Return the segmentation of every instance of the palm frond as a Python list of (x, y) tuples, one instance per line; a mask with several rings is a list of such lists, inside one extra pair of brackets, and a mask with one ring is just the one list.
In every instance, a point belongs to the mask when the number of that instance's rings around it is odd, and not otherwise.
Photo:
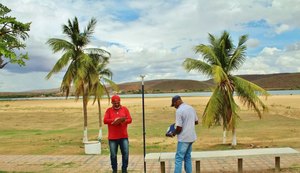
[(55, 53), (59, 51), (66, 52), (64, 51), (69, 51), (75, 48), (73, 47), (75, 46), (71, 45), (73, 44), (65, 40), (56, 38), (52, 38), (50, 39), (46, 42), (52, 49), (54, 53)]
[(210, 127), (213, 125), (220, 124), (221, 117), (223, 113), (222, 109), (222, 105), (224, 105), (221, 91), (219, 87), (215, 88), (204, 110), (203, 117), (202, 115), (203, 120), (202, 122), (204, 126)]
[(83, 50), (86, 52), (88, 53), (86, 54), (95, 54), (102, 57), (109, 58), (111, 56), (110, 52), (107, 51), (103, 49), (99, 48), (87, 48)]
[[(101, 68), (101, 66), (98, 66), (98, 70), (97, 70), (99, 74), (99, 75), (101, 79), (104, 75), (105, 76), (109, 78), (112, 78), (113, 74), (113, 72), (111, 70), (107, 69)], [(99, 70), (99, 69), (103, 69), (104, 70)]]
[(83, 35), (84, 35), (89, 38), (91, 37), (91, 36), (94, 32), (96, 24), (97, 24), (97, 20), (94, 18), (92, 18), (89, 22), (85, 30), (84, 31)]
[(57, 73), (61, 71), (62, 69), (63, 68), (67, 66), (72, 57), (73, 53), (74, 52), (66, 52), (56, 63), (50, 72), (47, 74), (46, 79), (48, 79), (55, 73)]
[(67, 27), (69, 27), (71, 31), (70, 35), (71, 34), (70, 36), (72, 37), (75, 36), (80, 33), (79, 23), (77, 17), (74, 17), (73, 21), (71, 22), (69, 22), (69, 26)]
[(229, 65), (228, 66), (228, 70), (229, 72), (235, 70), (239, 69), (243, 64), (245, 60), (245, 58), (246, 46), (242, 46), (235, 50), (235, 51), (230, 59)]
[[(112, 88), (115, 91), (119, 91), (118, 85), (111, 80), (102, 76), (99, 80), (97, 84), (95, 85), (94, 89), (94, 93), (95, 97), (94, 98), (94, 102), (98, 99), (102, 97), (105, 93), (106, 94), (108, 99), (108, 104), (110, 100), (110, 95), (108, 89), (108, 87)], [(106, 85), (107, 84), (109, 85)]]
[(102, 78), (105, 82), (106, 83), (110, 86), (113, 90), (118, 92), (119, 90), (119, 88), (117, 84), (111, 80), (107, 78)]
[[(109, 93), (105, 85), (102, 85), (102, 84), (99, 80), (98, 83), (94, 85), (93, 90), (92, 89), (94, 97), (93, 104), (98, 100), (104, 95), (104, 93), (105, 91), (108, 96), (109, 96)], [(107, 98), (109, 99), (109, 97)]]
[(245, 44), (248, 39), (248, 35), (242, 35), (239, 39), (238, 47), (239, 47)]
[(208, 32), (209, 37), (208, 38), (210, 44), (214, 47), (216, 46), (216, 40), (215, 36), (209, 33)]
[(212, 69), (212, 75), (215, 83), (219, 85), (222, 85), (220, 84), (224, 81), (229, 81), (226, 73), (224, 72), (222, 67), (215, 65), (213, 65), (211, 69)]
[(263, 111), (267, 111), (267, 106), (262, 102), (258, 96), (259, 95), (264, 95), (266, 98), (269, 94), (264, 89), (251, 82), (239, 77), (235, 76), (231, 78), (234, 81), (235, 85), (236, 93), (241, 101), (245, 105), (249, 108), (253, 108), (257, 113), (259, 117), (261, 117), (261, 113), (257, 105), (261, 106)]
[(194, 70), (201, 72), (208, 76), (212, 76), (212, 69), (210, 65), (200, 60), (198, 60), (190, 58), (186, 58), (184, 62), (183, 61), (183, 66), (188, 72)]
[(62, 29), (64, 34), (65, 34), (70, 38), (72, 38), (72, 33), (73, 35), (72, 29), (72, 25), (73, 25), (71, 20), (69, 18), (68, 21), (68, 25), (62, 25)]
[(66, 93), (66, 97), (68, 97), (70, 92), (71, 86), (71, 84), (75, 76), (74, 75), (73, 67), (72, 67), (73, 65), (72, 64), (70, 65), (69, 66), (64, 76), (61, 84), (61, 88), (60, 88), (63, 93)]
[(227, 55), (230, 54), (231, 50), (235, 47), (234, 46), (232, 42), (232, 40), (228, 32), (227, 31), (223, 31), (223, 32), (221, 36), (219, 42), (220, 40), (220, 44), (224, 52), (225, 49), (225, 52)]
[(230, 62), (228, 66), (229, 71), (236, 70), (240, 68), (244, 62), (245, 61), (246, 51), (247, 48), (246, 45), (243, 45), (246, 43), (248, 36), (246, 35), (244, 35), (240, 37), (239, 41), (238, 46), (233, 53), (231, 59), (230, 57)]
[(207, 64), (216, 65), (221, 65), (221, 64), (215, 51), (214, 51), (212, 46), (208, 46), (203, 44), (199, 44), (201, 45), (195, 46), (195, 48), (194, 48), (196, 53), (201, 53), (203, 55), (203, 59), (209, 63)]

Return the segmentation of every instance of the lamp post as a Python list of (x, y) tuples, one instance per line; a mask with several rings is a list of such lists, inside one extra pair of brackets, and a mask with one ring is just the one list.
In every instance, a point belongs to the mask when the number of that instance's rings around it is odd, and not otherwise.
[(146, 153), (145, 138), (145, 133), (146, 135), (145, 130), (145, 118), (144, 103), (144, 79), (145, 75), (140, 75), (140, 76), (142, 80), (142, 113), (143, 129), (143, 143), (144, 159), (144, 173), (146, 173), (146, 166), (145, 157)]

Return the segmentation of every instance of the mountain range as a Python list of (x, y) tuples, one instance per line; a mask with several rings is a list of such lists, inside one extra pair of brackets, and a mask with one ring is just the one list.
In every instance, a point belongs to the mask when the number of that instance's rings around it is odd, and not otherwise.
[[(145, 81), (144, 85), (145, 91), (149, 93), (172, 92), (190, 92), (205, 91), (209, 91), (214, 86), (214, 82), (212, 79), (205, 81), (190, 80), (174, 79), (161, 79), (158, 80)], [(277, 73), (279, 74), (249, 75), (237, 75), (240, 77), (249, 81), (250, 81), (267, 90), (291, 90), (300, 89), (300, 73)], [(138, 92), (141, 88), (141, 82), (133, 82), (120, 84), (119, 85), (120, 90), (126, 93), (133, 93)]]
[[(144, 85), (145, 93), (156, 93), (179, 92), (189, 92), (210, 91), (214, 85), (214, 81), (212, 79), (204, 81), (193, 80), (175, 79), (159, 79), (155, 80), (144, 81)], [(276, 74), (269, 74), (241, 75), (237, 75), (254, 83), (267, 90), (293, 90), (300, 89), (300, 73), (278, 73)], [(63, 96), (58, 87), (53, 89), (42, 90), (38, 90), (23, 92), (0, 92), (0, 97), (13, 97), (36, 96)], [(137, 82), (133, 82), (123, 83), (118, 84), (121, 94), (130, 94), (141, 93), (141, 81)]]

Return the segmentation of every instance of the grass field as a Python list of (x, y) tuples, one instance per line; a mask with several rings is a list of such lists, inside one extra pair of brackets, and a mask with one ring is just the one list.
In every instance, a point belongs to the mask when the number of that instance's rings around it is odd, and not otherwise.
[[(84, 154), (84, 147), (82, 143), (83, 127), (82, 102), (70, 99), (68, 100), (38, 100), (16, 101), (0, 101), (0, 154), (47, 154), (52, 155), (71, 154)], [(288, 95), (286, 96), (269, 96), (266, 102), (269, 108), (269, 112), (264, 114), (262, 119), (259, 119), (255, 113), (242, 106), (241, 107), (240, 115), (241, 119), (238, 125), (237, 132), (238, 148), (271, 147), (287, 147), (300, 148), (300, 95)], [(175, 119), (175, 109), (170, 106), (170, 98), (145, 98), (145, 105), (146, 137), (146, 148), (147, 152), (158, 152), (162, 151), (167, 152), (175, 151), (176, 143), (176, 138), (166, 138), (164, 135), (167, 128)], [(124, 98), (121, 103), (129, 108), (133, 119), (133, 123), (129, 125), (130, 154), (143, 154), (142, 110), (141, 99), (135, 98)], [(193, 146), (193, 150), (203, 150), (230, 149), (231, 133), (228, 131), (227, 144), (222, 146), (222, 127), (213, 127), (208, 129), (200, 124), (197, 128), (198, 139)], [(90, 102), (88, 109), (88, 132), (89, 140), (96, 140), (98, 133), (98, 119), (97, 106)], [(200, 120), (205, 106), (209, 98), (207, 97), (183, 97), (184, 102), (194, 106), (197, 111)], [(108, 154), (107, 135), (107, 128), (104, 124), (103, 129), (102, 154)], [(102, 110), (103, 114), (109, 105), (107, 100), (102, 100)]]

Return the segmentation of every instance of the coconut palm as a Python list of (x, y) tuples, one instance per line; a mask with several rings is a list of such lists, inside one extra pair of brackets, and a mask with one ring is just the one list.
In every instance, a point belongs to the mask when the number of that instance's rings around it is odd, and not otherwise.
[(102, 117), (100, 100), (103, 95), (106, 95), (109, 103), (110, 99), (110, 93), (107, 87), (108, 86), (109, 86), (114, 90), (118, 90), (118, 88), (116, 84), (111, 80), (113, 74), (111, 70), (105, 67), (108, 65), (109, 61), (110, 54), (107, 55), (109, 56), (104, 56), (99, 54), (95, 54), (91, 53), (90, 56), (93, 60), (93, 62), (96, 67), (97, 72), (98, 76), (98, 81), (94, 84), (93, 89), (93, 95), (95, 96), (94, 101), (94, 103), (97, 99), (98, 110), (99, 130), (98, 136), (98, 140), (101, 141), (102, 139)]
[(237, 95), (244, 105), (254, 109), (259, 117), (261, 118), (262, 113), (260, 108), (261, 106), (263, 112), (267, 110), (266, 105), (262, 102), (258, 95), (262, 95), (267, 96), (268, 94), (264, 89), (251, 82), (232, 74), (233, 70), (238, 70), (245, 61), (246, 51), (246, 47), (245, 43), (247, 40), (247, 35), (242, 35), (239, 39), (237, 47), (234, 46), (232, 41), (228, 32), (224, 31), (219, 38), (209, 34), (209, 45), (200, 44), (195, 47), (195, 52), (202, 54), (203, 60), (188, 58), (187, 57), (183, 63), (184, 68), (188, 71), (195, 70), (200, 72), (214, 79), (215, 85), (210, 98), (205, 108), (203, 115), (203, 124), (209, 127), (213, 125), (223, 124), (223, 144), (226, 140), (226, 130), (232, 130), (232, 146), (237, 145), (236, 138), (236, 133), (237, 121), (239, 117), (237, 113), (239, 108), (234, 99), (234, 94)]
[(97, 22), (96, 19), (92, 18), (83, 32), (80, 32), (79, 24), (76, 16), (71, 22), (70, 18), (67, 25), (63, 25), (63, 34), (67, 35), (67, 40), (56, 38), (50, 38), (47, 42), (52, 49), (54, 53), (61, 51), (63, 54), (46, 77), (48, 79), (55, 73), (62, 71), (64, 67), (67, 67), (66, 71), (61, 84), (61, 91), (66, 94), (68, 98), (71, 88), (73, 88), (77, 101), (81, 95), (82, 96), (83, 104), (84, 128), (83, 142), (88, 142), (87, 131), (87, 107), (89, 96), (93, 86), (98, 82), (98, 76), (96, 67), (93, 63), (93, 59), (87, 54), (92, 51), (95, 53), (101, 54), (107, 51), (97, 48), (86, 48), (94, 31)]

